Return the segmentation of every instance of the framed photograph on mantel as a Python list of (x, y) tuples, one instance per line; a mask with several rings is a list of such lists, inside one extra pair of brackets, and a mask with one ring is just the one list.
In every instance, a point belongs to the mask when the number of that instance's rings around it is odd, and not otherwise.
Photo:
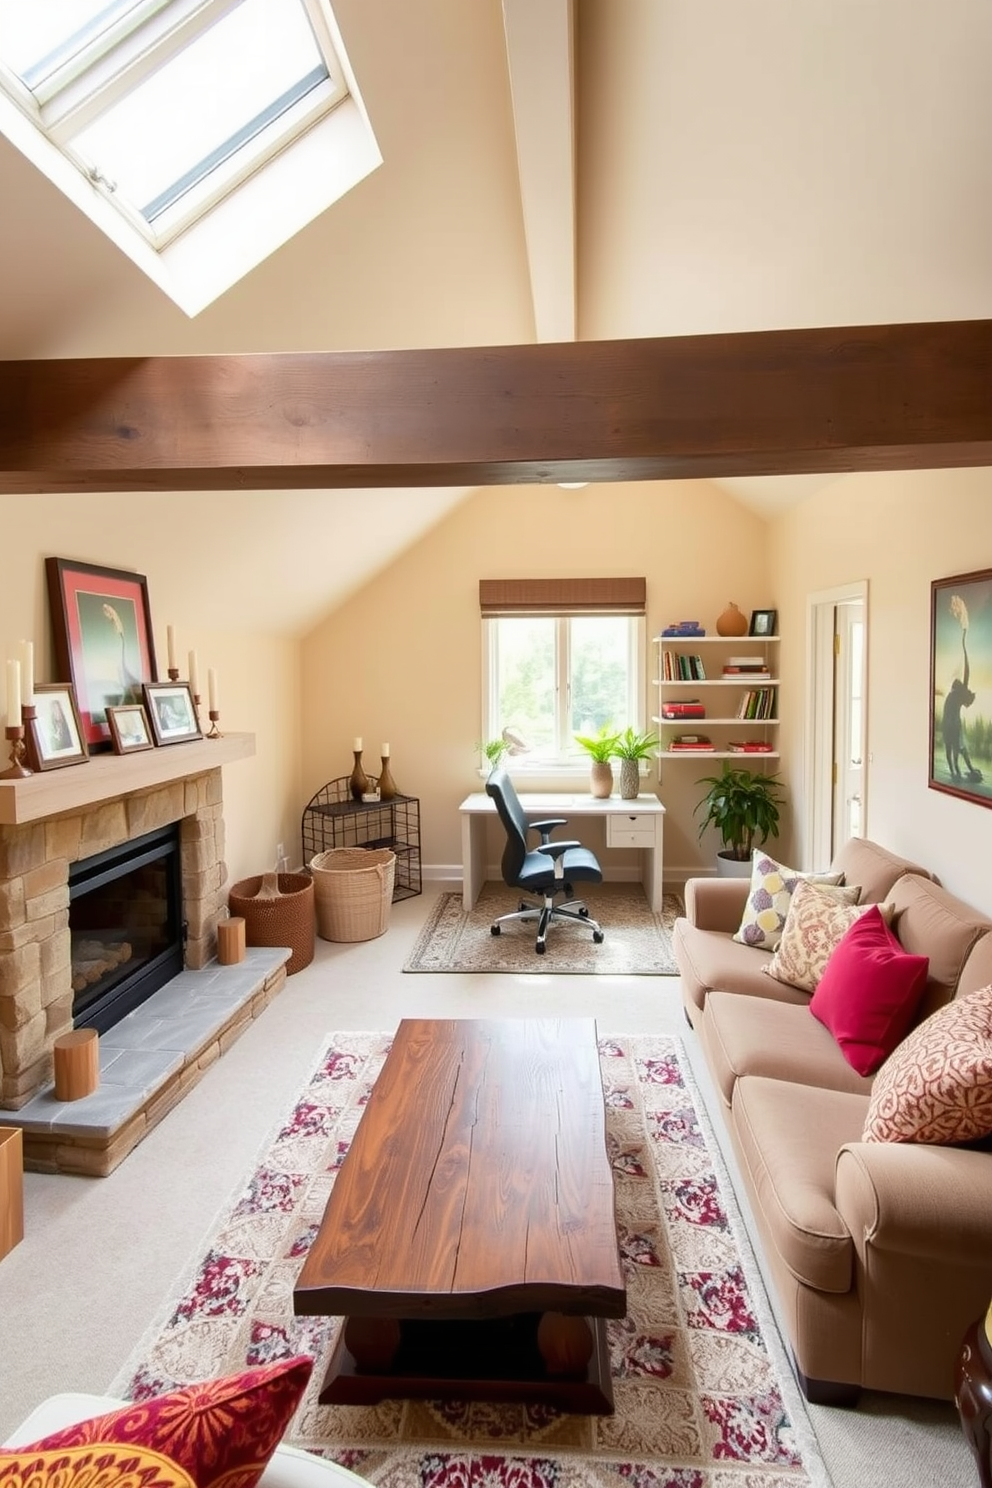
[(142, 704), (126, 704), (107, 707), (107, 716), (114, 749), (116, 754), (125, 754), (154, 748), (154, 741), (151, 735), (148, 717)]
[(144, 691), (147, 714), (150, 722), (155, 744), (159, 746), (177, 743), (202, 737), (195, 707), (189, 685), (185, 682), (145, 684)]
[(73, 683), (85, 740), (91, 750), (109, 749), (112, 744), (106, 707), (143, 702), (142, 685), (156, 680), (155, 656), (146, 579), (140, 574), (54, 557), (45, 559), (56, 665), (60, 680)]
[(27, 724), (25, 739), (28, 765), (32, 771), (44, 771), (85, 762), (88, 758), (88, 751), (71, 684), (36, 684), (34, 691), (36, 717)]
[(930, 692), (929, 721), (929, 786), (988, 807), (992, 805), (992, 570), (985, 570), (931, 582)]

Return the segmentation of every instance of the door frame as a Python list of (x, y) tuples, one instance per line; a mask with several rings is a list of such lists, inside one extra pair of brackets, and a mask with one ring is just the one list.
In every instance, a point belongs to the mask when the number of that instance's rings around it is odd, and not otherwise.
[[(837, 604), (860, 601), (864, 609), (865, 637), (865, 660), (863, 730), (867, 742), (868, 670), (868, 580), (861, 580), (808, 594), (807, 600), (806, 645), (806, 672), (807, 678), (804, 765), (806, 811), (805, 820), (806, 862), (814, 867), (829, 863), (832, 853), (833, 771), (835, 726), (834, 677), (834, 612)], [(864, 754), (865, 764), (862, 816), (863, 827), (867, 820), (868, 758)]]

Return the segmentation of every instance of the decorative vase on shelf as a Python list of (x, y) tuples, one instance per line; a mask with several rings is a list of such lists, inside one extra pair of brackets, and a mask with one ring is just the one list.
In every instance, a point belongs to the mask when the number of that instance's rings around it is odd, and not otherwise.
[(361, 800), (363, 795), (369, 790), (369, 781), (362, 765), (362, 750), (357, 748), (354, 752), (354, 764), (349, 783), (351, 796), (356, 800)]
[(391, 772), (389, 755), (382, 755), (381, 760), (381, 772), (379, 778), (379, 793), (382, 800), (392, 799), (399, 793)]
[(735, 603), (729, 602), (727, 607), (716, 620), (716, 629), (718, 634), (722, 636), (740, 636), (746, 634), (748, 627), (748, 619)]
[(612, 793), (614, 781), (612, 766), (609, 761), (595, 761), (591, 763), (590, 778), (590, 794), (595, 799), (608, 799)]

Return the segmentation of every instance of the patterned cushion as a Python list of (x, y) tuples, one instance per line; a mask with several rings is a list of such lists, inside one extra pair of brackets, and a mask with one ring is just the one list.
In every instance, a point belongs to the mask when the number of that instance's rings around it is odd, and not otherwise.
[[(762, 970), (776, 979), (811, 993), (816, 989), (831, 955), (851, 925), (871, 907), (857, 904), (858, 889), (854, 887), (825, 886), (811, 881), (801, 881), (794, 890), (778, 948)], [(891, 921), (891, 910), (886, 906), (879, 906), (884, 916)]]
[(811, 1013), (830, 1030), (848, 1063), (862, 1076), (875, 1072), (908, 1030), (924, 992), (929, 965), (928, 956), (907, 953), (884, 921), (879, 904), (870, 904), (863, 915), (852, 924), (829, 959), (808, 1007)]
[(295, 1412), (312, 1371), (313, 1361), (304, 1355), (223, 1378), (185, 1386), (170, 1393), (130, 1403), (114, 1411), (59, 1430), (22, 1451), (59, 1449), (85, 1444), (111, 1442), (165, 1453), (192, 1476), (199, 1488), (254, 1488)]
[[(842, 873), (824, 873), (808, 874), (786, 867), (759, 850), (752, 853), (752, 866), (750, 888), (741, 924), (733, 939), (745, 944), (772, 951), (777, 950), (793, 893), (798, 883), (805, 878), (820, 884), (839, 885), (843, 877)], [(851, 903), (857, 900), (859, 890), (855, 889)]]
[(992, 985), (957, 998), (939, 1009), (907, 1035), (881, 1067), (874, 1081), (863, 1137), (864, 1141), (919, 1142), (942, 1144), (969, 1142), (992, 1134)]
[(84, 1446), (45, 1450), (26, 1448), (0, 1453), (0, 1488), (196, 1488), (195, 1480), (174, 1461), (160, 1453), (134, 1445), (123, 1446), (97, 1441)]

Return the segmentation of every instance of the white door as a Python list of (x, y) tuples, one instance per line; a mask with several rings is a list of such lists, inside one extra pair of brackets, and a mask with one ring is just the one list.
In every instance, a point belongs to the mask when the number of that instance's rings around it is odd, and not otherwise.
[(863, 581), (809, 596), (808, 605), (807, 644), (808, 670), (806, 768), (808, 852), (804, 853), (805, 867), (826, 867), (842, 843), (866, 830), (865, 795), (867, 610), (867, 585)]
[(865, 731), (864, 724), (865, 635), (864, 602), (860, 600), (844, 602), (836, 606), (834, 618), (834, 726), (831, 858), (848, 838), (864, 836), (863, 792)]

